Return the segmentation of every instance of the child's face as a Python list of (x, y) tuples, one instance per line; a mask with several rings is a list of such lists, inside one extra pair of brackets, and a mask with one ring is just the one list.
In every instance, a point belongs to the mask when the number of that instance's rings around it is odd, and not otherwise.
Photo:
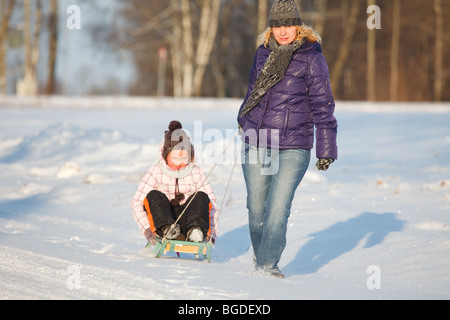
[(167, 157), (167, 163), (170, 169), (175, 170), (179, 170), (185, 168), (190, 162), (190, 156), (187, 150), (172, 150)]

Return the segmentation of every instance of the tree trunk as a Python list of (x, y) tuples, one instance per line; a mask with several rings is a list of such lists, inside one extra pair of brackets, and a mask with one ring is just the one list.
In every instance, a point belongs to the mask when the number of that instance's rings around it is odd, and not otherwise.
[(333, 66), (331, 74), (331, 83), (334, 88), (339, 88), (342, 77), (343, 69), (345, 65), (349, 55), (350, 49), (352, 45), (352, 41), (356, 28), (357, 18), (360, 8), (360, 0), (352, 0), (349, 17), (345, 14), (344, 14), (346, 21), (348, 18), (348, 22), (343, 25), (345, 25), (345, 29), (342, 40), (340, 44), (339, 54)]
[(15, 3), (15, 0), (9, 0), (8, 2), (1, 0), (0, 5), (0, 49), (0, 94), (6, 94), (7, 82), (6, 54), (5, 43), (7, 36), (9, 27), (9, 23)]
[(39, 57), (39, 39), (41, 20), (41, 0), (37, 0), (36, 7), (34, 31), (33, 36), (31, 30), (31, 17), (32, 9), (30, 0), (24, 0), (24, 42), (25, 52), (24, 75), (24, 79), (18, 82), (17, 87), (17, 94), (23, 96), (30, 96), (38, 94), (38, 87), (36, 73), (37, 64)]
[(443, 82), (443, 63), (444, 33), (443, 29), (444, 27), (444, 23), (442, 11), (442, 0), (434, 0), (434, 9), (436, 16), (435, 46), (435, 63), (434, 68), (435, 70), (434, 90), (434, 101), (438, 102), (442, 100)]
[(58, 34), (58, 0), (51, 0), (50, 3), (49, 29), (50, 35), (49, 49), (48, 72), (48, 76), (46, 88), (46, 93), (49, 95), (55, 93), (56, 88), (55, 81), (56, 83), (55, 76), (56, 60), (57, 56)]
[(42, 15), (42, 0), (36, 0), (36, 6), (35, 21), (33, 38), (31, 48), (31, 69), (33, 73), (33, 77), (36, 79), (37, 64), (38, 64), (40, 54), (39, 43), (39, 39), (41, 31)]
[(390, 66), (391, 70), (390, 79), (390, 101), (399, 101), (399, 92), (398, 94), (399, 86), (399, 44), (400, 40), (401, 18), (401, 7), (400, 0), (393, 0), (393, 26), (392, 39), (390, 61)]
[(17, 84), (17, 95), (24, 96), (35, 95), (37, 90), (36, 91), (35, 81), (32, 69), (32, 48), (31, 25), (31, 0), (24, 0), (23, 4), (24, 16), (24, 79), (20, 80)]
[(32, 72), (32, 63), (31, 32), (31, 0), (24, 0), (24, 42), (25, 60), (24, 67), (25, 79), (30, 79)]
[[(376, 101), (376, 29), (367, 28), (367, 101)], [(368, 7), (375, 4), (376, 0), (368, 0), (367, 3)]]
[(201, 14), (200, 27), (200, 34), (198, 46), (196, 54), (195, 69), (193, 85), (194, 85), (194, 92), (196, 96), (200, 96), (205, 71), (210, 59), (212, 50), (214, 46), (215, 41), (218, 28), (220, 7), (220, 1), (214, 0), (204, 0)]
[(214, 0), (203, 0), (201, 9), (199, 31), (198, 39), (194, 40), (193, 33), (193, 27), (191, 11), (189, 0), (181, 0), (182, 41), (183, 43), (182, 49), (183, 81), (183, 91), (182, 95), (185, 97), (200, 96), (205, 72), (210, 59), (218, 28), (220, 8), (220, 1)]
[(171, 62), (173, 74), (173, 93), (175, 97), (183, 97), (183, 76), (182, 49), (180, 44), (182, 41), (182, 29), (178, 23), (174, 23), (172, 30), (172, 37), (170, 37), (170, 48)]
[[(257, 33), (258, 35), (264, 32), (268, 24), (268, 7), (267, 0), (258, 0), (258, 10), (257, 29)], [(259, 46), (259, 39), (256, 39), (256, 46)]]
[(228, 78), (231, 52), (229, 50), (231, 42), (231, 26), (232, 24), (231, 19), (233, 10), (235, 7), (236, 0), (224, 2), (221, 11), (221, 17), (222, 31), (218, 43), (218, 47), (214, 54), (214, 59), (215, 62), (212, 66), (212, 74), (214, 78), (217, 97), (223, 98), (227, 97), (227, 88), (230, 81)]
[(316, 9), (317, 13), (315, 21), (315, 29), (319, 35), (322, 35), (324, 31), (325, 18), (324, 17), (326, 13), (327, 9), (327, 0), (319, 0), (315, 2)]
[(190, 7), (189, 0), (181, 0), (182, 31), (183, 51), (183, 66), (184, 64), (183, 73), (183, 96), (187, 97), (191, 97), (193, 92), (193, 85), (194, 63), (194, 47), (192, 23), (191, 12)]

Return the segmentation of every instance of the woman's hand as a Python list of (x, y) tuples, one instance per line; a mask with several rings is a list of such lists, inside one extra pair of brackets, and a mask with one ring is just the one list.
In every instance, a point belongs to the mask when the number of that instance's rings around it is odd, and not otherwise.
[(318, 169), (318, 170), (323, 171), (327, 171), (329, 167), (335, 160), (333, 159), (319, 159), (316, 165)]

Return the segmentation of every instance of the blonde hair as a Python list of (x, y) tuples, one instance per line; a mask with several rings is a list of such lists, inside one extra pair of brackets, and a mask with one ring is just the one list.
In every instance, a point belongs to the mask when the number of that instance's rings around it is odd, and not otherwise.
[[(297, 30), (297, 35), (294, 41), (300, 41), (305, 38), (310, 42), (316, 42), (321, 43), (321, 40), (322, 41), (320, 36), (312, 27), (304, 25), (300, 25), (302, 26), (296, 26)], [(273, 32), (272, 28), (268, 28), (259, 36), (259, 40), (260, 39), (262, 44), (267, 48), (269, 44), (269, 40)]]

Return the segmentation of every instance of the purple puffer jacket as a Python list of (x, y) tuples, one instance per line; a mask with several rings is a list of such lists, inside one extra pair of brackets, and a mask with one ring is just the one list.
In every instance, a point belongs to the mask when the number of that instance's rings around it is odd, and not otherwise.
[[(248, 114), (242, 117), (238, 117), (238, 121), (244, 132), (243, 139), (248, 140), (249, 132), (268, 132), (268, 146), (271, 146), (271, 130), (278, 130), (280, 150), (289, 149), (303, 149), (312, 150), (314, 142), (314, 126), (316, 126), (316, 157), (322, 159), (338, 159), (338, 150), (336, 142), (337, 134), (337, 121), (333, 114), (335, 109), (335, 104), (330, 84), (328, 66), (319, 43), (305, 42), (294, 54), (291, 62), (287, 70), (285, 78), (269, 90), (255, 108)], [(264, 65), (271, 51), (262, 45), (257, 50), (251, 71), (247, 95), (241, 107), (242, 108), (251, 94), (254, 84)]]

